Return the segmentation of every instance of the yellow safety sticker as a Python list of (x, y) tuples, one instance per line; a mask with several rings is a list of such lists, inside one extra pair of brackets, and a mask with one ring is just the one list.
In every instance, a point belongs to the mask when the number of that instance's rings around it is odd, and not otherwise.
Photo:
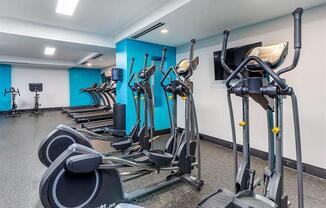
[(241, 121), (239, 124), (239, 126), (243, 127), (247, 124), (246, 123), (245, 121)]
[(182, 100), (186, 100), (188, 98), (186, 97), (182, 97), (181, 96)]
[(280, 128), (276, 127), (275, 126), (272, 130), (272, 131), (274, 134), (278, 134), (280, 130)]

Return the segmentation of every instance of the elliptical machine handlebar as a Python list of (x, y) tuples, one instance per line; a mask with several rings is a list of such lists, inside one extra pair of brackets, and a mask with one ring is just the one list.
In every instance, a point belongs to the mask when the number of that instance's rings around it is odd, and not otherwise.
[(192, 76), (193, 72), (193, 61), (194, 51), (194, 47), (196, 43), (196, 39), (192, 39), (191, 42), (190, 52), (189, 59), (189, 74), (186, 75), (188, 76), (184, 77), (187, 79)]
[(130, 74), (131, 76), (128, 82), (129, 89), (130, 88), (133, 92), (133, 85), (132, 87), (131, 83), (133, 80), (135, 76), (135, 73), (132, 73), (134, 63), (135, 59), (134, 56), (131, 60), (130, 70)]
[(294, 49), (295, 51), (293, 61), (291, 65), (285, 68), (278, 71), (277, 74), (280, 75), (284, 73), (288, 72), (292, 70), (297, 66), (300, 56), (301, 47), (302, 43), (301, 39), (302, 35), (301, 29), (302, 23), (301, 18), (302, 20), (303, 9), (301, 8), (296, 8), (292, 13), (294, 20)]
[(133, 56), (131, 59), (131, 64), (129, 73), (131, 76), (133, 69), (133, 67), (135, 59)]
[[(290, 90), (289, 89), (288, 85), (284, 82), (280, 76), (280, 74), (287, 72), (295, 68), (298, 62), (300, 56), (301, 40), (301, 17), (303, 12), (303, 8), (298, 8), (291, 14), (293, 14), (295, 26), (294, 33), (295, 44), (294, 49), (295, 47), (295, 54), (293, 62), (294, 63), (290, 66), (278, 71), (277, 73), (272, 70), (267, 64), (258, 57), (256, 56), (247, 57), (236, 69), (237, 70), (232, 71), (232, 74), (227, 78), (226, 83), (227, 88), (231, 89), (232, 87), (230, 83), (236, 76), (239, 76), (242, 69), (249, 62), (253, 60), (257, 62), (260, 67), (273, 78), (276, 83), (278, 84), (283, 92), (286, 93)], [(225, 31), (224, 34), (221, 61), (225, 63), (226, 48), (228, 39), (229, 31)], [(226, 71), (229, 67), (225, 64), (227, 67), (223, 66)]]
[(165, 59), (166, 54), (167, 50), (167, 48), (163, 48), (163, 53), (161, 58), (160, 71), (164, 74), (163, 70)]
[(301, 28), (301, 24), (302, 26), (301, 20), (303, 12), (303, 9), (301, 8), (296, 8), (292, 13), (292, 14), (294, 18), (294, 49), (301, 49), (301, 34), (302, 36)]
[(18, 95), (17, 94), (20, 96), (20, 92), (18, 88), (16, 89), (12, 87), (11, 87), (7, 90), (5, 87), (4, 92), (4, 96), (6, 96), (6, 94), (11, 93), (14, 95)]
[(144, 65), (143, 69), (139, 71), (138, 76), (138, 77), (143, 79), (144, 80), (148, 78), (147, 76), (146, 78), (146, 74), (142, 72), (146, 71), (148, 57), (149, 55), (150, 54), (146, 53), (144, 59)]

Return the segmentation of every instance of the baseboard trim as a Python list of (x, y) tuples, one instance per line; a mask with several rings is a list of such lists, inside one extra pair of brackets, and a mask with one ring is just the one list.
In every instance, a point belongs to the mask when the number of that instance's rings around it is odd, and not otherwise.
[[(47, 108), (39, 108), (40, 113), (41, 112), (48, 111), (53, 111), (62, 110), (63, 107), (51, 107)], [(17, 109), (17, 112), (22, 113), (27, 112), (31, 112), (34, 110), (32, 109)], [(6, 111), (0, 111), (0, 114), (5, 114), (10, 113), (10, 110)]]
[[(324, 179), (326, 179), (326, 169), (315, 166), (310, 164), (304, 163), (303, 164), (303, 172)], [(200, 135), (201, 139), (221, 146), (225, 147), (229, 149), (233, 149), (233, 145), (232, 142), (231, 142), (218, 138), (203, 134), (200, 133)], [(250, 151), (251, 156), (253, 156), (267, 161), (268, 159), (268, 153), (257, 149), (251, 148)], [(296, 169), (296, 165), (298, 161), (283, 157), (283, 162), (284, 166), (292, 169)], [(243, 146), (239, 144), (237, 146), (237, 150), (242, 153)], [(178, 129), (182, 131), (182, 127)]]
[(168, 129), (155, 130), (154, 132), (154, 136), (158, 136), (166, 134), (169, 134), (171, 132), (170, 129), (171, 128), (166, 128)]

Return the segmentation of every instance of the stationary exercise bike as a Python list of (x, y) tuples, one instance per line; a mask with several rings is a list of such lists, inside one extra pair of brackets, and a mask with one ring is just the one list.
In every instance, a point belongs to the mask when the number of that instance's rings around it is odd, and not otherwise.
[[(297, 65), (299, 60), (301, 47), (301, 18), (303, 11), (301, 7), (293, 11), (294, 23), (294, 58), (291, 66), (275, 71), (284, 61), (288, 53), (288, 42), (267, 46), (257, 47), (250, 50), (245, 59), (233, 72), (225, 62), (227, 43), (229, 31), (225, 31), (221, 58), (221, 62), (224, 69), (231, 74), (226, 81), (227, 93), (232, 130), (233, 144), (235, 183), (235, 194), (226, 189), (219, 189), (213, 194), (199, 204), (198, 207), (204, 208), (287, 208), (291, 205), (284, 190), (283, 149), (283, 101), (286, 97), (290, 97), (292, 101), (293, 118), (294, 124), (295, 146), (297, 161), (297, 177), (298, 199), (298, 208), (304, 208), (303, 187), (303, 174), (300, 131), (297, 98), (293, 88), (289, 86), (281, 75), (294, 69)], [(263, 179), (264, 185), (262, 194), (255, 193), (254, 190), (259, 184), (262, 179), (255, 179), (255, 171), (251, 167), (250, 155), (249, 118), (249, 98), (259, 104), (266, 112), (268, 128), (268, 166), (265, 170)], [(238, 166), (236, 133), (235, 129), (231, 93), (242, 98), (243, 119), (239, 124), (243, 131), (243, 159)], [(238, 81), (236, 84), (230, 84)]]
[(34, 101), (34, 106), (31, 114), (30, 115), (30, 116), (35, 115), (43, 115), (43, 113), (39, 111), (39, 108), (41, 105), (39, 101), (40, 100), (40, 96), (39, 92), (42, 92), (43, 88), (42, 83), (30, 83), (29, 85), (29, 89), (31, 92), (35, 92)]
[(11, 104), (12, 104), (10, 112), (7, 115), (6, 113), (6, 117), (18, 117), (22, 115), (17, 111), (16, 97), (17, 95), (20, 96), (20, 92), (18, 88), (16, 89), (13, 87), (12, 87), (7, 90), (8, 89), (5, 89), (4, 94), (5, 97), (7, 93), (8, 94), (11, 94)]

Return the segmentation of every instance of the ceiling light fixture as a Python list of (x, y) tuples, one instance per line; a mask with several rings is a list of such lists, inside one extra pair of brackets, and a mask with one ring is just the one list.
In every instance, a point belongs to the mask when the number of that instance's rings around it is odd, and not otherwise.
[(54, 54), (56, 50), (56, 48), (50, 47), (46, 47), (44, 51), (45, 56), (46, 55), (50, 55), (50, 56), (54, 55)]
[(164, 34), (168, 33), (168, 30), (167, 29), (163, 29), (162, 28), (161, 33)]
[(91, 67), (93, 65), (91, 63), (87, 62), (86, 65), (87, 67)]
[(58, 1), (56, 9), (56, 13), (65, 15), (72, 16), (79, 1), (80, 0), (58, 0)]

